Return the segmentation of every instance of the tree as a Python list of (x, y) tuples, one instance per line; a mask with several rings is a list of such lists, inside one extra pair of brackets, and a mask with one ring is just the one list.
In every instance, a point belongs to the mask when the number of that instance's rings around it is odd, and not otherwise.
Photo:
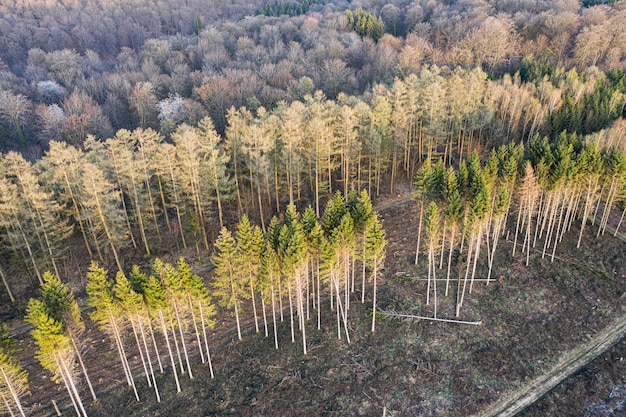
[(142, 295), (134, 291), (131, 283), (125, 275), (120, 271), (118, 271), (113, 289), (114, 296), (117, 299), (126, 319), (130, 323), (149, 387), (153, 385), (158, 403), (160, 400), (160, 396), (152, 364), (149, 347), (146, 338), (146, 333), (145, 326), (151, 326)]
[(269, 292), (272, 308), (272, 315), (274, 336), (275, 348), (278, 349), (277, 321), (276, 318), (276, 300), (277, 292), (280, 297), (280, 288), (281, 284), (280, 279), (280, 265), (278, 256), (275, 250), (271, 244), (267, 244), (264, 251), (260, 267), (260, 282), (268, 289), (263, 292), (265, 293)]
[(49, 314), (43, 301), (32, 299), (28, 303), (26, 319), (33, 327), (31, 333), (39, 349), (36, 356), (43, 368), (52, 373), (54, 382), (63, 381), (78, 416), (88, 417), (78, 392), (73, 372), (75, 364), (75, 352), (64, 325)]
[(248, 217), (244, 213), (238, 225), (236, 235), (236, 247), (238, 271), (242, 276), (247, 278), (249, 289), (249, 297), (252, 301), (253, 312), (256, 332), (259, 333), (258, 317), (256, 305), (255, 287), (258, 280), (259, 268), (261, 260), (263, 240), (263, 235), (258, 226), (253, 227), (250, 223)]
[[(191, 369), (187, 347), (183, 331), (187, 325), (187, 300), (182, 277), (172, 265), (168, 263), (164, 263), (158, 258), (154, 260), (153, 269), (155, 275), (159, 278), (167, 303), (167, 309), (163, 309), (163, 313), (167, 316), (177, 352), (181, 373), (185, 372), (180, 354), (179, 340), (182, 348), (189, 377), (193, 380), (193, 374)], [(176, 333), (176, 326), (178, 329), (178, 337)]]
[(386, 247), (385, 233), (376, 213), (375, 213), (368, 222), (364, 234), (364, 261), (369, 267), (372, 275), (373, 283), (373, 297), (372, 320), (372, 332), (375, 332), (375, 326), (377, 291), (377, 277), (378, 273), (384, 264), (385, 256), (385, 245)]
[(43, 178), (48, 192), (54, 192), (54, 197), (64, 211), (78, 224), (87, 250), (91, 259), (94, 257), (92, 245), (98, 245), (97, 241), (90, 243), (91, 231), (90, 224), (85, 217), (85, 210), (82, 199), (84, 196), (81, 191), (80, 184), (83, 162), (85, 162), (85, 154), (80, 150), (63, 142), (51, 141), (49, 145), (49, 150), (42, 159), (38, 161), (37, 166), (39, 174)]
[(13, 94), (8, 91), (2, 91), (0, 94), (0, 120), (4, 124), (8, 131), (13, 131), (22, 146), (26, 146), (26, 139), (24, 131), (24, 125), (30, 112), (31, 104), (27, 97), (21, 94)]
[[(117, 251), (128, 244), (128, 230), (126, 226), (125, 215), (122, 209), (122, 202), (120, 190), (116, 188), (107, 178), (99, 166), (87, 161), (83, 166), (80, 185), (84, 196), (84, 206), (85, 212), (84, 217), (89, 220), (97, 251), (101, 250), (101, 245), (109, 246), (114, 257), (118, 270), (123, 271), (122, 263)], [(100, 243), (98, 233), (102, 233), (104, 242)]]
[(131, 368), (128, 363), (121, 332), (121, 326), (123, 319), (120, 314), (119, 305), (113, 293), (113, 284), (107, 279), (107, 271), (97, 265), (97, 263), (92, 261), (87, 275), (88, 281), (86, 286), (86, 290), (88, 298), (88, 306), (95, 308), (89, 315), (92, 320), (114, 341), (118, 354), (127, 382), (128, 386), (132, 387), (137, 401), (140, 401), (136, 388)]
[[(161, 281), (152, 274), (143, 283), (142, 290), (146, 304), (148, 305), (150, 315), (158, 324), (165, 340), (176, 384), (177, 392), (181, 392), (180, 384), (167, 327), (167, 322), (169, 322), (176, 347), (178, 349), (176, 342), (176, 334), (172, 324), (171, 309), (168, 300), (166, 291)], [(178, 359), (181, 367), (181, 371), (184, 372), (182, 365), (182, 361), (178, 351)]]
[(422, 224), (424, 208), (424, 200), (428, 197), (430, 190), (432, 179), (432, 165), (429, 159), (419, 169), (416, 174), (414, 183), (416, 187), (415, 196), (419, 201), (420, 207), (419, 227), (418, 230), (417, 242), (415, 258), (415, 264), (417, 265), (419, 257)]
[(196, 320), (196, 309), (199, 314), (203, 336), (204, 344), (206, 350), (207, 360), (209, 367), (212, 379), (214, 376), (211, 358), (208, 345), (208, 340), (206, 332), (207, 327), (212, 328), (216, 325), (212, 318), (215, 314), (214, 306), (211, 303), (211, 298), (208, 290), (201, 278), (197, 275), (192, 273), (191, 269), (184, 259), (179, 257), (177, 272), (179, 275), (189, 303), (189, 310), (191, 314), (201, 356), (202, 363), (205, 363), (205, 359)]
[(242, 340), (239, 315), (240, 305), (240, 300), (244, 295), (244, 282), (241, 277), (237, 272), (238, 268), (237, 264), (236, 243), (230, 231), (223, 227), (214, 245), (214, 250), (211, 259), (216, 268), (216, 277), (213, 283), (213, 295), (218, 298), (220, 305), (226, 308), (233, 308), (235, 315), (239, 340)]
[(176, 156), (178, 172), (178, 181), (181, 186), (182, 194), (185, 198), (188, 207), (192, 208), (199, 224), (206, 249), (210, 249), (206, 230), (212, 199), (216, 199), (220, 224), (223, 224), (222, 201), (230, 190), (230, 180), (226, 172), (226, 165), (228, 158), (218, 146), (220, 139), (214, 129), (210, 119), (206, 118), (200, 122), (198, 127), (194, 128), (185, 124), (179, 126), (172, 136), (176, 149)]
[(46, 308), (49, 315), (59, 322), (63, 324), (69, 337), (94, 401), (98, 400), (94, 391), (85, 366), (83, 362), (81, 353), (78, 345), (80, 336), (86, 328), (81, 316), (81, 312), (72, 292), (69, 289), (57, 276), (49, 272), (43, 273), (43, 283), (40, 288), (42, 300)]
[(148, 127), (152, 127), (156, 120), (158, 100), (155, 93), (153, 84), (149, 81), (137, 83), (134, 88), (130, 97), (129, 102), (136, 114), (138, 122), (140, 128), (144, 129)]
[(285, 216), (285, 222), (280, 230), (278, 242), (280, 260), (289, 295), (292, 338), (292, 343), (294, 340), (294, 329), (292, 307), (292, 287), (295, 292), (297, 313), (299, 321), (299, 327), (302, 334), (303, 352), (307, 355), (307, 344), (305, 323), (304, 302), (305, 278), (304, 274), (308, 260), (306, 254), (304, 231), (294, 204), (290, 203), (287, 208)]
[(435, 202), (431, 202), (426, 210), (425, 217), (425, 222), (426, 242), (428, 246), (428, 279), (426, 304), (429, 304), (430, 293), (431, 289), (431, 277), (433, 282), (432, 286), (434, 298), (434, 317), (437, 318), (437, 285), (435, 275), (435, 252), (439, 244), (441, 229), (441, 216), (439, 208)]
[(21, 198), (20, 205), (14, 208), (23, 214), (19, 217), (23, 217), (26, 234), (31, 236), (32, 242), (31, 247), (39, 246), (41, 252), (46, 254), (47, 260), (54, 269), (55, 273), (59, 275), (56, 259), (62, 256), (65, 241), (72, 232), (72, 228), (68, 224), (67, 219), (62, 217), (60, 206), (50, 193), (46, 193), (40, 184), (32, 165), (20, 155), (14, 152), (9, 152), (2, 162), (5, 164), (7, 177), (13, 178), (13, 182), (17, 186), (16, 190)]

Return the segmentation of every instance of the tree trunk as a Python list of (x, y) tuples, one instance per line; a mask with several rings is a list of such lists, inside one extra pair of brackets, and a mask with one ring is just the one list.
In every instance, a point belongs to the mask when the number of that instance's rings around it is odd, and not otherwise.
[(209, 366), (211, 378), (214, 378), (214, 373), (212, 365), (208, 343), (208, 340), (206, 332), (206, 328), (203, 310), (202, 307), (203, 303), (201, 300), (199, 303), (199, 309), (201, 317), (201, 321), (203, 333), (204, 342), (207, 355), (207, 359)]
[(6, 277), (1, 266), (0, 267), (0, 277), (2, 281), (9, 296), (11, 302), (15, 302), (15, 299), (13, 295), (6, 279)]
[(418, 263), (420, 245), (421, 233), (423, 218), (424, 205), (423, 201), (420, 201), (420, 213), (418, 231), (417, 244), (416, 248), (415, 261), (416, 266)]
[(158, 314), (159, 314), (159, 318), (161, 325), (162, 331), (166, 340), (166, 344), (168, 349), (169, 356), (171, 361), (172, 370), (174, 374), (177, 390), (177, 392), (181, 392), (180, 384), (172, 350), (165, 321), (163, 314), (163, 310), (159, 309)]
[[(26, 417), (22, 406), (18, 396), (4, 370), (1, 366), (0, 369), (5, 380), (5, 382), (10, 391), (12, 397), (22, 417)], [(12, 416), (13, 414), (8, 402), (4, 397), (3, 393), (3, 398)]]
[(378, 261), (376, 257), (374, 257), (373, 280), (373, 299), (372, 320), (372, 332), (375, 332), (375, 324), (376, 313), (377, 291), (377, 269)]
[(71, 331), (68, 330), (69, 335), (72, 342), (73, 347), (77, 355), (78, 360), (84, 375), (91, 394), (94, 401), (98, 400), (97, 399), (91, 382), (88, 375), (86, 368), (82, 359), (82, 356), (76, 344), (74, 336)]

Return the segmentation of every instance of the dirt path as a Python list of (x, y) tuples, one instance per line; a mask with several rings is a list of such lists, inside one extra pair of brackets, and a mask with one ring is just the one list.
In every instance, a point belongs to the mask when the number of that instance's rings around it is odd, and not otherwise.
[(510, 417), (514, 416), (536, 401), (553, 388), (601, 354), (623, 338), (626, 334), (626, 315), (624, 315), (597, 334), (587, 342), (566, 353), (553, 368), (526, 385), (509, 394), (482, 412), (474, 417)]

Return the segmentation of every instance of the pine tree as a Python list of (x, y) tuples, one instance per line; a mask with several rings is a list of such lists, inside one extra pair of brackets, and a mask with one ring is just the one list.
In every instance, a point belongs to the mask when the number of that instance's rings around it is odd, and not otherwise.
[(261, 281), (267, 289), (265, 292), (269, 292), (271, 301), (275, 348), (278, 349), (277, 323), (276, 316), (276, 295), (280, 296), (280, 285), (281, 287), (280, 276), (281, 273), (279, 259), (274, 248), (269, 243), (264, 250), (260, 270), (260, 277)]
[(39, 183), (37, 175), (31, 163), (27, 162), (21, 155), (10, 151), (0, 162), (5, 165), (7, 178), (12, 178), (19, 196), (19, 200), (14, 202), (20, 205), (14, 208), (20, 212), (20, 216), (23, 220), (22, 225), (23, 233), (31, 238), (30, 247), (39, 247), (41, 254), (45, 254), (48, 265), (52, 266), (56, 274), (60, 275), (56, 260), (61, 256), (65, 247), (65, 240), (72, 234), (72, 229), (67, 220), (61, 213), (61, 208), (51, 193), (47, 193)]
[[(153, 270), (155, 274), (160, 280), (166, 296), (167, 300), (168, 309), (163, 311), (167, 314), (178, 357), (181, 373), (185, 372), (180, 354), (180, 346), (182, 350), (185, 359), (186, 367), (190, 378), (193, 379), (193, 375), (190, 364), (187, 346), (185, 339), (185, 332), (189, 321), (191, 317), (187, 308), (188, 302), (182, 277), (178, 272), (171, 264), (162, 262), (158, 257), (153, 264)], [(178, 336), (175, 329), (178, 328)]]
[[(307, 277), (312, 276), (311, 284), (313, 287), (313, 293), (316, 297), (313, 301), (314, 308), (317, 310), (317, 315), (318, 331), (321, 327), (321, 320), (320, 301), (321, 295), (319, 257), (322, 248), (323, 230), (312, 207), (308, 206), (305, 210), (302, 216), (302, 225), (305, 236), (306, 245), (308, 256)], [(307, 318), (308, 316), (308, 306), (309, 304), (307, 300)], [(307, 288), (309, 287), (307, 282)], [(309, 293), (308, 289), (307, 294)]]
[(419, 168), (416, 174), (414, 183), (416, 187), (415, 198), (419, 201), (420, 209), (419, 223), (415, 259), (415, 263), (417, 266), (419, 257), (422, 228), (424, 205), (425, 200), (428, 198), (430, 192), (433, 172), (432, 165), (429, 159)]
[(94, 257), (91, 239), (89, 224), (84, 217), (84, 210), (80, 186), (81, 166), (85, 159), (84, 152), (64, 142), (50, 141), (48, 151), (42, 159), (38, 161), (37, 166), (39, 173), (45, 180), (47, 191), (54, 192), (55, 198), (67, 214), (71, 216), (78, 225), (90, 258)]

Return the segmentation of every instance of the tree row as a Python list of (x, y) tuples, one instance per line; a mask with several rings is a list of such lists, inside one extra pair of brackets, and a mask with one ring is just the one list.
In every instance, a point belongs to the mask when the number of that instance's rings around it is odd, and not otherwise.
[(605, 147), (593, 136), (585, 143), (577, 136), (564, 133), (551, 145), (546, 138), (534, 137), (526, 147), (512, 144), (493, 149), (486, 161), (481, 163), (476, 153), (461, 163), (458, 169), (446, 168), (441, 160), (434, 164), (428, 161), (419, 169), (416, 178), (416, 194), (420, 206), (419, 225), (415, 264), (424, 253), (427, 258), (427, 288), (426, 305), (434, 300), (434, 315), (437, 316), (437, 270), (445, 269), (445, 297), (449, 294), (450, 284), (456, 280), (456, 316), (460, 313), (466, 291), (472, 292), (481, 253), (484, 260), (479, 264), (485, 271), (487, 285), (491, 280), (496, 250), (503, 235), (512, 245), (512, 255), (522, 253), (528, 266), (532, 251), (554, 260), (557, 246), (575, 223), (579, 225), (577, 248), (581, 245), (586, 228), (590, 222), (597, 237), (605, 233), (612, 211), (621, 204), (621, 215), (614, 215), (615, 228), (613, 233), (617, 234), (626, 211), (626, 158), (624, 152), (613, 147)]

